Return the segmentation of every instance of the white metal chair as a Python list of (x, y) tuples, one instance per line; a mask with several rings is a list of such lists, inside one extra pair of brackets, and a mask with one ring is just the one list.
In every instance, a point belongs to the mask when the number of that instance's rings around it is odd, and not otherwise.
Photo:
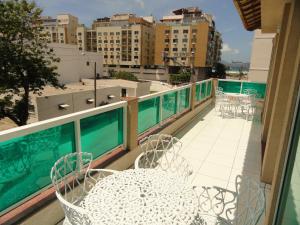
[(237, 176), (235, 183), (235, 191), (231, 191), (218, 187), (202, 187), (201, 190), (198, 190), (199, 208), (199, 214), (195, 223), (196, 224), (200, 224), (213, 225), (217, 224), (244, 225), (256, 225), (259, 221), (264, 211), (265, 207), (265, 199), (264, 190), (261, 185), (261, 184), (248, 177)]
[(103, 178), (118, 171), (102, 169), (90, 169), (90, 165), (92, 160), (92, 153), (83, 152), (81, 153), (71, 153), (62, 157), (55, 163), (51, 170), (50, 176), (54, 187), (56, 191), (56, 195), (60, 202), (63, 209), (65, 213), (66, 218), (63, 225), (82, 225), (93, 224), (92, 218), (91, 220), (85, 210), (80, 204), (91, 188), (99, 181)]
[(136, 158), (135, 163), (135, 168), (144, 168), (159, 169), (173, 173), (175, 173), (181, 176), (186, 180), (192, 173), (192, 169), (189, 164), (187, 160), (179, 154), (180, 149), (182, 148), (182, 144), (179, 139), (170, 135), (162, 134), (154, 134), (156, 135), (151, 135), (145, 138), (141, 144), (141, 148), (143, 152)]
[(216, 92), (215, 105), (215, 111), (220, 111), (223, 118), (225, 114), (225, 113), (229, 112), (230, 108), (231, 110), (231, 105), (229, 100), (227, 96), (221, 91), (217, 90)]

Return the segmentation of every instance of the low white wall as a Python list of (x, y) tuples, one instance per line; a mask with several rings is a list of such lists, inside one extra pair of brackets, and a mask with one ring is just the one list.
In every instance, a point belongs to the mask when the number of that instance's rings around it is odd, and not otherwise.
[[(87, 99), (94, 99), (94, 93), (93, 89), (88, 91), (82, 91), (70, 93), (55, 95), (45, 96), (36, 98), (37, 111), (38, 119), (39, 121), (72, 113), (92, 108), (94, 108), (94, 103), (87, 104)], [(108, 87), (97, 89), (97, 104), (98, 106), (104, 103), (110, 104), (115, 102), (120, 101), (120, 95), (121, 89), (117, 86), (115, 87)], [(65, 109), (59, 109), (59, 104), (67, 104), (70, 106)], [(113, 95), (116, 97), (112, 99), (108, 98), (108, 95)]]

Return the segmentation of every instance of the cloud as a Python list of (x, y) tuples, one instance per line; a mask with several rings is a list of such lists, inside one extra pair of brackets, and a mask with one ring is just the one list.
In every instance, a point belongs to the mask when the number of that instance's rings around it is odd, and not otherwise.
[(145, 4), (143, 0), (135, 0), (136, 4), (141, 8), (144, 9), (145, 8)]
[(232, 48), (228, 45), (230, 44), (224, 43), (221, 51), (225, 53), (238, 54), (239, 54), (240, 50), (239, 52), (239, 49)]

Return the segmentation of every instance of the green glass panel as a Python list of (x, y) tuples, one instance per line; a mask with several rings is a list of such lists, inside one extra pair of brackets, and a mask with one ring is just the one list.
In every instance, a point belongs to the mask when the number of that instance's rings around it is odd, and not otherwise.
[(81, 139), (82, 151), (92, 153), (94, 159), (120, 145), (123, 143), (123, 108), (119, 108), (114, 110), (103, 113), (80, 120), (81, 134)]
[(138, 103), (138, 132), (139, 134), (145, 131), (159, 123), (159, 112), (160, 98), (158, 97), (154, 97), (156, 98), (149, 99)]
[(223, 92), (236, 93), (240, 93), (241, 86), (241, 82), (235, 81), (229, 81), (219, 80), (218, 83), (218, 87), (221, 87), (223, 90)]
[(175, 114), (176, 114), (177, 108), (177, 92), (172, 92), (168, 94), (166, 94), (163, 96), (162, 109), (162, 120), (164, 120), (170, 117)]
[(257, 94), (257, 97), (260, 98), (264, 98), (265, 96), (266, 88), (266, 84), (264, 83), (247, 82), (243, 82), (242, 91), (242, 93), (244, 93), (246, 89), (252, 89), (256, 90)]
[(206, 96), (207, 85), (206, 82), (202, 82), (204, 83), (201, 83), (201, 100), (203, 100)]
[(200, 84), (196, 84), (196, 101), (199, 102), (201, 98), (200, 91)]
[(205, 97), (210, 97), (211, 95), (212, 85), (212, 81), (210, 81), (212, 80), (208, 81), (207, 86), (207, 96)]
[(187, 89), (180, 90), (179, 93), (179, 110), (177, 111), (181, 112), (189, 107), (189, 102), (190, 92), (190, 88), (185, 88)]
[(71, 152), (75, 152), (74, 125), (72, 122), (67, 124), (51, 128), (24, 136), (16, 138), (0, 143), (0, 211), (2, 211), (40, 190), (51, 183), (50, 176), (50, 171), (55, 162), (61, 157)]

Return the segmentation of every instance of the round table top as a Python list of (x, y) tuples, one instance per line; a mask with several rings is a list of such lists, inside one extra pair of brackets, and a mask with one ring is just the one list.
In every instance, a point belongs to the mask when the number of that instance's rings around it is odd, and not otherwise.
[(132, 225), (136, 224), (147, 225), (183, 225), (192, 224), (196, 217), (198, 212), (198, 199), (192, 187), (188, 185), (179, 177), (174, 174), (165, 171), (154, 169), (130, 169), (105, 177), (93, 187), (83, 201), (81, 205), (88, 212), (95, 223), (112, 225), (116, 224), (121, 225)]

